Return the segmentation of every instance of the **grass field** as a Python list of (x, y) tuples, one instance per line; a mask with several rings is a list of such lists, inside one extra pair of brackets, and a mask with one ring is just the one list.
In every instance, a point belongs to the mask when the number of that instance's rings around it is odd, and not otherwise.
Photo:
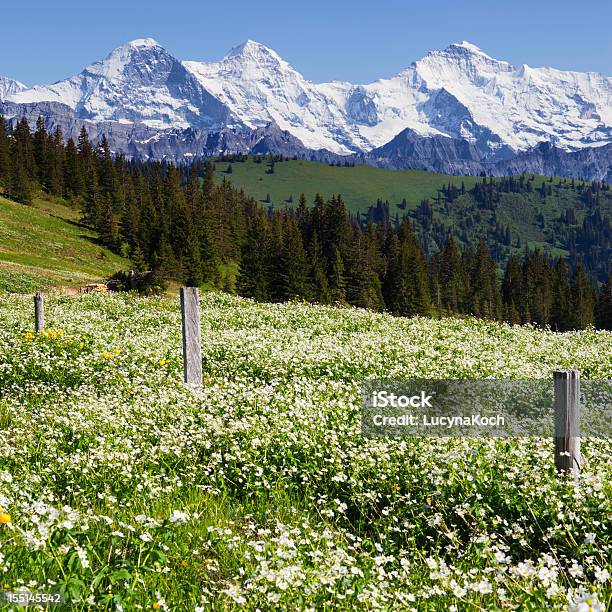
[(102, 280), (118, 270), (129, 268), (129, 262), (99, 245), (94, 233), (78, 223), (78, 212), (60, 202), (39, 197), (29, 206), (9, 201), (0, 196), (0, 288), (12, 292), (27, 292), (58, 285), (77, 286)]
[(481, 178), (477, 177), (452, 177), (431, 172), (408, 170), (383, 170), (364, 165), (349, 167), (330, 166), (326, 164), (300, 160), (293, 160), (276, 163), (274, 174), (267, 174), (269, 166), (267, 162), (256, 163), (250, 158), (245, 162), (232, 163), (232, 174), (227, 173), (228, 162), (216, 162), (216, 180), (221, 181), (226, 178), (248, 194), (263, 202), (269, 193), (273, 205), (279, 207), (292, 206), (287, 202), (292, 195), (293, 206), (297, 206), (299, 196), (303, 191), (310, 205), (318, 191), (326, 199), (336, 194), (342, 195), (349, 209), (354, 212), (367, 210), (368, 206), (375, 204), (378, 197), (390, 202), (392, 215), (397, 210), (396, 205), (406, 199), (408, 209), (414, 209), (422, 199), (435, 197), (438, 189), (450, 181), (457, 185), (464, 181), (467, 189)]
[(585, 378), (612, 378), (611, 333), (590, 330), (563, 334), (472, 319), (404, 319), (358, 310), (294, 304), (267, 305), (212, 292), (201, 299), (204, 385), (195, 389), (182, 385), (181, 328), (178, 298), (141, 298), (125, 294), (48, 297), (46, 308), (49, 329), (37, 336), (31, 331), (32, 305), (28, 296), (0, 295), (0, 562), (4, 590), (62, 591), (74, 610), (413, 610), (417, 611), (464, 610), (602, 610), (612, 604), (612, 446), (609, 439), (583, 439), (584, 464), (580, 484), (554, 476), (552, 439), (437, 438), (369, 439), (360, 434), (360, 380), (372, 378), (546, 378), (558, 367), (577, 367)]

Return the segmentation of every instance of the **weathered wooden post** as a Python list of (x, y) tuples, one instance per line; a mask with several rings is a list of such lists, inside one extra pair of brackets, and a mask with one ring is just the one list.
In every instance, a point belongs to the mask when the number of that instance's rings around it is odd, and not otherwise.
[(184, 365), (184, 382), (193, 384), (202, 385), (201, 343), (200, 310), (199, 305), (199, 293), (197, 287), (182, 287), (180, 291), (182, 322), (182, 334)]
[(581, 465), (580, 446), (580, 383), (579, 372), (575, 370), (560, 370), (553, 373), (554, 386), (555, 431), (554, 433), (555, 465), (559, 473), (571, 472), (576, 478), (579, 474)]
[(36, 292), (34, 299), (35, 328), (35, 330), (37, 333), (41, 332), (44, 328), (44, 295), (40, 292)]

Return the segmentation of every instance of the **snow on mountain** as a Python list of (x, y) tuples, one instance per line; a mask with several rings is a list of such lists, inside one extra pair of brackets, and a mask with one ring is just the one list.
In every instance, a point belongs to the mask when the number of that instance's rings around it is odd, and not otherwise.
[(320, 84), (309, 81), (271, 49), (250, 39), (216, 62), (178, 61), (152, 39), (138, 39), (114, 50), (107, 58), (91, 65), (76, 76), (51, 85), (5, 93), (7, 101), (17, 103), (61, 102), (73, 109), (76, 117), (94, 122), (143, 123), (155, 129), (195, 127), (206, 130), (241, 127), (262, 128), (273, 122), (312, 149), (324, 149), (339, 154), (368, 151), (385, 145), (406, 129), (419, 136), (437, 136), (466, 140), (484, 160), (504, 160), (545, 140), (567, 150), (612, 143), (612, 78), (594, 73), (565, 72), (549, 68), (518, 67), (491, 57), (474, 45), (463, 41), (427, 55), (393, 77), (362, 85), (338, 81)]
[(195, 77), (183, 67), (181, 63), (150, 37), (134, 40), (114, 50), (104, 60), (96, 62), (87, 67), (78, 75), (47, 86), (38, 86), (8, 96), (9, 102), (22, 103), (60, 102), (74, 109), (76, 117), (93, 121), (116, 121), (124, 123), (141, 122), (148, 126), (160, 129), (172, 127), (179, 128), (183, 127), (220, 128), (233, 122), (228, 109), (202, 87)]
[(9, 96), (16, 93), (26, 89), (28, 87), (18, 81), (11, 79), (7, 77), (0, 76), (0, 101), (4, 100)]
[[(401, 73), (394, 81), (404, 81), (410, 90), (427, 91), (430, 99), (436, 91), (444, 90), (470, 111), (473, 123), (490, 130), (506, 144), (517, 150), (525, 149), (543, 140), (550, 140), (565, 148), (586, 146), (612, 140), (612, 79), (596, 73), (565, 72), (548, 68), (532, 68), (526, 65), (516, 67), (506, 62), (493, 59), (474, 45), (465, 42), (452, 45), (442, 51), (431, 52)], [(460, 136), (463, 129), (469, 140), (471, 127), (464, 125), (456, 125), (454, 135), (451, 129), (441, 130), (450, 136)], [(420, 104), (419, 109), (430, 126), (437, 117)]]
[(465, 138), (483, 150), (504, 158), (510, 149), (522, 150), (548, 139), (565, 149), (612, 142), (612, 79), (595, 73), (564, 72), (548, 68), (515, 67), (506, 62), (493, 59), (473, 44), (466, 42), (451, 45), (445, 50), (431, 52), (394, 77), (363, 85), (340, 82), (317, 84), (308, 81), (273, 51), (258, 43), (248, 42), (234, 49), (219, 62), (184, 62), (206, 88), (214, 94), (248, 125), (259, 126), (273, 120), (312, 148), (325, 148), (337, 153), (370, 149), (383, 145), (407, 127), (422, 135), (442, 135), (454, 138)]
[(227, 106), (251, 128), (262, 127), (273, 121), (282, 129), (287, 130), (297, 137), (308, 147), (316, 149), (323, 148), (339, 153), (349, 153), (354, 147), (354, 142), (346, 130), (347, 123), (341, 108), (321, 87), (307, 80), (274, 51), (257, 42), (249, 40), (234, 48), (219, 62), (201, 62), (189, 61), (183, 62), (184, 66), (195, 75), (203, 86)]

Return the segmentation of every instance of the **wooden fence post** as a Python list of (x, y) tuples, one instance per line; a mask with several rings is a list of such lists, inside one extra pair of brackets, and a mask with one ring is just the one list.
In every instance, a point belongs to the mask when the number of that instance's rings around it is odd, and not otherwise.
[(553, 372), (554, 388), (555, 431), (554, 436), (555, 462), (556, 469), (560, 473), (571, 472), (576, 478), (579, 474), (581, 465), (580, 446), (580, 383), (579, 372), (574, 370), (561, 370)]
[(40, 292), (36, 292), (34, 299), (35, 328), (35, 330), (37, 333), (41, 332), (44, 328), (44, 295)]
[(200, 310), (199, 305), (199, 293), (197, 287), (182, 287), (180, 291), (181, 310), (182, 318), (182, 335), (184, 366), (184, 382), (193, 384), (202, 385), (201, 343)]

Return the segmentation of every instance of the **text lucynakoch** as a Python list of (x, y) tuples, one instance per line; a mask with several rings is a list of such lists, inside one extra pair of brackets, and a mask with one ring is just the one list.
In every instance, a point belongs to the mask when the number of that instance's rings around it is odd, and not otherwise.
[(484, 416), (478, 414), (454, 416), (435, 416), (424, 414), (415, 415), (413, 414), (405, 414), (397, 416), (389, 416), (380, 414), (376, 414), (371, 418), (375, 426), (382, 426), (433, 427), (446, 428), (450, 429), (454, 427), (501, 427), (505, 426), (505, 419), (504, 415)]

